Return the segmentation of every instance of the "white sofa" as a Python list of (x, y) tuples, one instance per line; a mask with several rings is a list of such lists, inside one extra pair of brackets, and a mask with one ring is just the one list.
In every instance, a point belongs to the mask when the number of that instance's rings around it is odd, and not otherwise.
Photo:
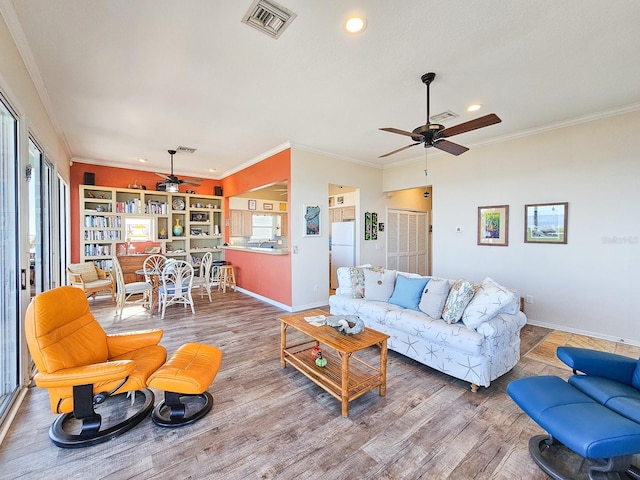
[(338, 269), (339, 287), (329, 300), (330, 312), (334, 315), (356, 315), (363, 320), (366, 326), (390, 335), (388, 348), (451, 376), (470, 382), (473, 391), (482, 386), (488, 387), (491, 381), (508, 372), (520, 360), (520, 331), (526, 322), (526, 315), (520, 310), (520, 296), (513, 290), (502, 286), (486, 277), (481, 284), (460, 280), (454, 281), (364, 266), (360, 267), (342, 267)]

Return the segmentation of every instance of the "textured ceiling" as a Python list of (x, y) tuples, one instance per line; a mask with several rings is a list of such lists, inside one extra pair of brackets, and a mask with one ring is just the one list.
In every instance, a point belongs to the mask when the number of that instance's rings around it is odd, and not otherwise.
[[(456, 136), (453, 140), (469, 147), (609, 112), (640, 108), (640, 33), (640, 1), (618, 0), (606, 4), (593, 0), (480, 0), (356, 0), (283, 0), (279, 2), (298, 16), (277, 41), (240, 22), (252, 0), (0, 0), (0, 8), (27, 58), (28, 67), (41, 77), (45, 101), (75, 160), (166, 172), (170, 164), (166, 150), (180, 145), (197, 148), (197, 153), (176, 155), (175, 173), (218, 179), (285, 143), (373, 165), (388, 165), (424, 157), (421, 145), (380, 160), (379, 155), (412, 143), (410, 138), (377, 130), (383, 126), (410, 130), (426, 122), (426, 90), (419, 77), (430, 70), (438, 74), (431, 88), (431, 114), (451, 110), (461, 116), (444, 124), (450, 126), (495, 111), (503, 123)], [(352, 11), (365, 15), (369, 27), (359, 36), (345, 34), (341, 25)], [(464, 110), (473, 101), (485, 107), (472, 115)]]

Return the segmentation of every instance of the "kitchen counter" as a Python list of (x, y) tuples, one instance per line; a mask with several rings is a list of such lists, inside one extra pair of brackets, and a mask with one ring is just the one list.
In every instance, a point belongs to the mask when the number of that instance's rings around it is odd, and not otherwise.
[(236, 246), (230, 245), (228, 246), (221, 246), (220, 249), (239, 251), (244, 251), (250, 253), (255, 253), (271, 255), (288, 255), (289, 253), (288, 248), (274, 248), (260, 247), (240, 246)]

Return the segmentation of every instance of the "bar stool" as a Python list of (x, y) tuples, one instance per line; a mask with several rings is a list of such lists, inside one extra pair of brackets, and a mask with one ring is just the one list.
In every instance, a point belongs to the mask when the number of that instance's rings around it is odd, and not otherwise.
[(223, 266), (227, 264), (227, 262), (223, 260), (217, 260), (212, 263), (211, 278), (211, 284), (214, 285), (219, 285), (220, 275), (220, 270), (221, 266)]
[(226, 293), (226, 287), (233, 287), (234, 291), (236, 291), (236, 283), (234, 270), (233, 266), (228, 265), (220, 266), (220, 276), (218, 286), (218, 290), (222, 289), (223, 293)]

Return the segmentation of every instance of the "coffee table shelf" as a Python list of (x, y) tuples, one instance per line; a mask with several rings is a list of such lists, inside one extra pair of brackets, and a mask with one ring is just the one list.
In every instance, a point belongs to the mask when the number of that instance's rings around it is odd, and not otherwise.
[[(304, 320), (304, 316), (327, 315), (325, 311), (315, 310), (281, 318), (281, 366), (290, 365), (333, 396), (342, 402), (342, 416), (348, 416), (348, 403), (377, 387), (381, 396), (386, 395), (386, 385), (387, 335), (368, 328), (362, 333), (351, 336), (344, 335), (327, 326), (313, 326)], [(362, 350), (375, 345), (380, 348), (380, 366), (374, 366), (355, 356), (354, 352)], [(287, 344), (286, 335), (287, 327), (291, 327), (307, 335), (310, 339), (299, 343)], [(323, 356), (328, 362), (324, 368), (316, 365), (311, 349), (320, 344)]]

